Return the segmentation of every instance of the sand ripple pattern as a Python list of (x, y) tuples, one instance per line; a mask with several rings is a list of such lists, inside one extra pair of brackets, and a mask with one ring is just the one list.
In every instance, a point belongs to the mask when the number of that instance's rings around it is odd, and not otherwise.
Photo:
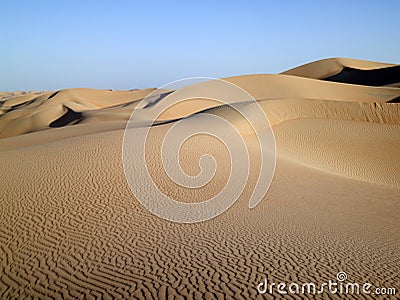
[[(165, 221), (151, 214), (133, 198), (125, 180), (120, 159), (123, 131), (76, 138), (0, 154), (0, 161), (7, 174), (1, 172), (0, 239), (0, 298), (88, 299), (101, 298), (165, 299), (172, 298), (213, 299), (218, 298), (257, 299), (256, 285), (267, 276), (270, 281), (325, 281), (333, 279), (338, 270), (345, 270), (351, 279), (362, 281), (367, 279), (375, 285), (398, 285), (400, 271), (398, 262), (400, 241), (398, 233), (400, 206), (398, 200), (399, 191), (352, 181), (278, 160), (277, 173), (267, 198), (251, 211), (244, 196), (224, 214), (207, 222), (192, 224), (179, 224)], [(324, 197), (319, 190), (315, 186), (323, 186)]]

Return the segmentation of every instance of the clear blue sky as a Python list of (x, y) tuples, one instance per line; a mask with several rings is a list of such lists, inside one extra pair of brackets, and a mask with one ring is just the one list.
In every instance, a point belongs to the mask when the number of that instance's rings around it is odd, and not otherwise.
[(1, 1), (0, 6), (1, 17), (0, 28), (0, 90), (42, 90), (83, 87), (122, 89), (156, 87), (177, 79), (196, 76), (220, 77), (256, 73), (276, 73), (300, 64), (327, 57), (345, 57), (400, 63), (400, 40), (399, 36), (400, 20), (400, 1), (336, 1), (332, 4), (327, 1), (126, 1), (39, 1)]

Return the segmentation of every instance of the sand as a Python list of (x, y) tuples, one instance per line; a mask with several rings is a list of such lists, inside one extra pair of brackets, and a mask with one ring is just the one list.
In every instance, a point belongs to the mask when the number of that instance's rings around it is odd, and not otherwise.
[[(195, 191), (174, 185), (159, 166), (160, 158), (158, 151), (161, 139), (179, 118), (188, 127), (193, 126), (195, 117), (207, 122), (207, 112), (224, 118), (238, 129), (251, 150), (250, 177), (239, 200), (226, 213), (206, 222), (191, 224), (172, 223), (154, 216), (134, 198), (126, 182), (122, 165), (122, 144), (125, 125), (133, 109), (139, 109), (143, 119), (164, 99), (182, 91), (158, 91), (165, 98), (138, 108), (139, 101), (154, 90), (118, 91), (71, 89), (52, 92), (17, 94), (1, 94), (0, 138), (1, 191), (0, 216), (0, 298), (48, 298), (179, 298), (214, 299), (221, 298), (250, 299), (259, 297), (256, 286), (266, 278), (275, 282), (323, 282), (334, 279), (339, 271), (346, 272), (350, 281), (369, 282), (375, 286), (399, 288), (400, 270), (399, 260), (400, 164), (397, 158), (400, 150), (400, 104), (389, 102), (400, 96), (400, 90), (395, 84), (380, 86), (357, 85), (323, 80), (342, 71), (344, 67), (373, 71), (395, 66), (384, 64), (345, 59), (333, 59), (315, 62), (277, 75), (251, 75), (226, 78), (250, 92), (269, 117), (276, 140), (277, 158), (276, 172), (270, 189), (256, 209), (248, 209), (248, 199), (254, 187), (260, 162), (255, 140), (249, 127), (231, 108), (205, 99), (197, 99), (175, 107), (159, 118), (158, 125), (151, 128), (151, 150), (147, 157), (149, 168), (161, 190), (183, 201), (198, 202), (214, 195), (224, 186), (229, 170), (226, 148), (212, 137), (200, 136), (191, 139), (182, 149), (180, 155), (183, 169), (193, 176), (199, 172), (197, 161), (202, 154), (211, 152), (219, 163), (214, 179), (202, 189)], [(197, 84), (196, 89), (206, 92), (213, 86), (211, 82)], [(56, 122), (60, 128), (49, 127)], [(246, 100), (238, 98), (231, 102)]]

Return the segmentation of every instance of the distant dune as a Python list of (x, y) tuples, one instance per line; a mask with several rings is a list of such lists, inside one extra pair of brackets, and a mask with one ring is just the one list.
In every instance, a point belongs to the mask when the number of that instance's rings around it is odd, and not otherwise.
[[(151, 152), (146, 156), (155, 181), (166, 194), (175, 195), (183, 201), (201, 201), (213, 196), (223, 187), (230, 170), (225, 147), (211, 138), (196, 137), (182, 149), (180, 155), (184, 169), (193, 175), (199, 172), (197, 161), (204, 153), (211, 153), (221, 162), (212, 182), (197, 192), (172, 185), (160, 165), (159, 149), (166, 131), (179, 119), (190, 129), (198, 118), (207, 122), (207, 114), (213, 114), (225, 119), (235, 126), (252, 150), (257, 144), (248, 125), (228, 106), (206, 99), (207, 93), (215, 87), (215, 82), (209, 81), (176, 90), (161, 90), (151, 89), (123, 91), (84, 89), (69, 89), (51, 92), (0, 93), (0, 162), (1, 166), (0, 243), (0, 298), (45, 297), (135, 297), (140, 299), (173, 297), (206, 298), (257, 298), (257, 284), (267, 277), (275, 282), (282, 281), (324, 282), (335, 278), (338, 271), (346, 271), (351, 281), (370, 282), (376, 286), (391, 286), (399, 288), (400, 206), (400, 65), (336, 58), (313, 62), (278, 74), (236, 76), (223, 79), (242, 88), (254, 97), (269, 119), (276, 139), (277, 169), (271, 188), (259, 206), (251, 210), (247, 209), (247, 200), (254, 186), (260, 162), (259, 152), (252, 153), (249, 180), (238, 202), (224, 214), (207, 222), (195, 224), (175, 224), (153, 216), (141, 206), (131, 193), (125, 181), (121, 159), (123, 132), (134, 109), (144, 121), (166, 99), (183, 95), (188, 88), (198, 90), (204, 97), (178, 104), (161, 115), (151, 130)], [(239, 95), (231, 99), (231, 104), (252, 105)], [(155, 95), (145, 103), (139, 102), (151, 93)]]

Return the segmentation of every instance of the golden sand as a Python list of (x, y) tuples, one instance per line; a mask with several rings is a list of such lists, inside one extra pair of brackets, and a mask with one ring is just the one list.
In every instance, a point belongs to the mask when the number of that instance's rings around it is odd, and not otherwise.
[[(273, 282), (324, 282), (334, 278), (339, 271), (346, 272), (351, 281), (370, 282), (376, 286), (399, 287), (400, 209), (400, 104), (387, 102), (400, 96), (400, 89), (394, 85), (377, 87), (324, 81), (325, 77), (338, 73), (345, 66), (362, 70), (385, 68), (393, 65), (345, 59), (333, 59), (313, 63), (276, 75), (254, 75), (234, 77), (225, 79), (248, 91), (258, 102), (270, 120), (277, 144), (277, 169), (270, 189), (256, 209), (247, 209), (247, 200), (252, 190), (259, 162), (256, 154), (252, 157), (249, 180), (241, 197), (227, 212), (207, 222), (192, 224), (173, 223), (154, 216), (134, 198), (125, 180), (121, 157), (124, 128), (133, 110), (153, 89), (134, 91), (114, 91), (83, 89), (71, 89), (48, 93), (0, 94), (0, 163), (1, 167), (0, 240), (0, 298), (48, 297), (87, 298), (164, 298), (171, 297), (204, 299), (231, 298), (248, 299), (257, 297), (257, 285), (266, 277)], [(198, 192), (178, 188), (165, 178), (166, 174), (157, 165), (159, 154), (156, 149), (148, 154), (149, 166), (161, 190), (172, 195), (178, 194), (181, 200), (201, 201), (222, 189), (230, 168), (226, 163), (226, 149), (212, 138), (198, 137), (187, 143), (180, 154), (183, 168), (192, 175), (198, 172), (197, 159), (204, 153), (212, 153), (220, 163), (213, 182)], [(161, 118), (173, 122), (151, 128), (154, 146), (176, 120), (186, 117), (183, 121), (188, 127), (192, 126), (194, 114), (205, 110), (229, 120), (252, 143), (246, 127), (230, 108), (202, 99), (197, 100), (176, 106)], [(66, 123), (57, 129), (49, 127), (58, 121)], [(209, 88), (205, 82), (196, 88)], [(143, 113), (155, 107), (150, 105)]]

